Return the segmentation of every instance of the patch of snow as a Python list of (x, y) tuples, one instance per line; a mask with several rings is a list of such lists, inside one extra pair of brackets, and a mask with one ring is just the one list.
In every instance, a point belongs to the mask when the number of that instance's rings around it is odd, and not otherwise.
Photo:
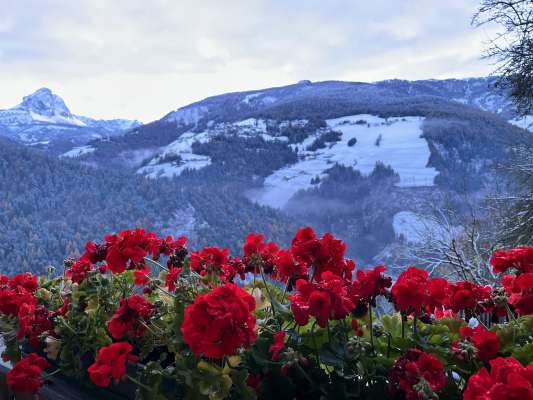
[[(326, 170), (330, 168), (336, 163), (359, 170), (366, 175), (374, 169), (376, 162), (380, 161), (392, 167), (400, 176), (399, 186), (432, 186), (437, 172), (433, 167), (426, 167), (431, 153), (427, 143), (423, 138), (421, 127), (424, 117), (398, 117), (385, 119), (371, 115), (363, 114), (338, 118), (327, 121), (329, 128), (342, 133), (341, 140), (323, 149), (312, 151), (305, 150), (316, 138), (319, 134), (313, 135), (292, 147), (299, 149), (300, 160), (295, 164), (282, 168), (266, 178), (263, 189), (250, 194), (251, 199), (260, 204), (282, 209), (297, 191), (311, 187), (311, 179), (317, 176), (324, 176)], [(347, 142), (354, 138), (358, 141), (355, 145), (349, 147)], [(376, 142), (381, 135), (381, 143), (377, 147)], [(361, 124), (361, 119), (367, 123)]]
[[(140, 168), (137, 172), (151, 178), (179, 176), (185, 169), (199, 169), (211, 164), (211, 157), (194, 154), (192, 150), (192, 144), (196, 141), (204, 143), (209, 140), (208, 132), (204, 132), (198, 133), (189, 131), (184, 133), (176, 140), (168, 145), (144, 167)], [(181, 158), (181, 163), (167, 162), (163, 161), (174, 154)]]
[(63, 124), (81, 126), (83, 127), (88, 126), (84, 122), (72, 116), (70, 117), (66, 117), (58, 115), (48, 116), (43, 115), (30, 111), (31, 118), (35, 121), (53, 124)]
[(181, 108), (174, 112), (168, 115), (164, 120), (174, 122), (177, 124), (186, 125), (195, 125), (208, 113), (208, 108), (204, 106), (195, 106), (191, 107)]
[(260, 100), (263, 106), (264, 105), (268, 105), (273, 103), (277, 101), (278, 99), (276, 97), (272, 96), (265, 96)]
[(510, 123), (521, 128), (528, 130), (532, 132), (533, 132), (533, 115), (527, 115), (523, 117), (517, 117), (508, 121)]
[(466, 105), (468, 104), (468, 100), (464, 98), (452, 98), (453, 101)]
[(41, 141), (33, 142), (26, 144), (29, 146), (48, 145), (50, 142), (50, 140), (44, 140), (46, 141)]
[(261, 132), (266, 133), (267, 129), (266, 121), (262, 119), (249, 118), (244, 120), (243, 120), (230, 124), (238, 128), (248, 130), (252, 130), (256, 132)]
[(84, 146), (76, 147), (59, 156), (62, 158), (76, 158), (86, 154), (89, 154), (95, 151), (95, 148), (89, 145)]
[(393, 217), (393, 228), (396, 236), (399, 237), (401, 234), (408, 243), (423, 243), (430, 237), (434, 239), (445, 241), (451, 241), (453, 237), (459, 234), (463, 231), (463, 228), (459, 226), (455, 226), (448, 229), (441, 225), (434, 219), (430, 217), (421, 215), (410, 211), (403, 211), (396, 213)]
[(262, 92), (258, 92), (260, 93), (255, 93), (244, 96), (246, 97), (241, 101), (244, 103), (249, 105), (251, 100), (252, 100), (262, 95)]
[(290, 120), (282, 121), (278, 124), (280, 129), (284, 128), (295, 127), (299, 128), (304, 127), (310, 122), (306, 119), (299, 119), (295, 120)]

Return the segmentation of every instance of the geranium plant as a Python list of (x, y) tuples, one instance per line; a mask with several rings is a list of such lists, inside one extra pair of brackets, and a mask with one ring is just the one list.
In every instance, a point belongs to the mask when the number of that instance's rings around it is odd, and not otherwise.
[[(30, 274), (0, 277), (0, 326), (5, 348), (2, 357), (14, 364), (6, 379), (15, 391), (35, 393), (55, 373), (86, 383), (87, 390), (102, 388), (113, 391), (133, 384), (136, 399), (371, 399), (380, 398), (417, 399), (533, 399), (533, 317), (533, 248), (497, 250), (491, 260), (493, 270), (501, 275), (501, 285), (490, 287), (467, 281), (453, 282), (429, 275), (425, 270), (410, 265), (393, 281), (383, 266), (363, 270), (345, 257), (346, 245), (328, 233), (319, 238), (310, 227), (297, 231), (289, 249), (281, 249), (257, 233), (247, 236), (242, 255), (232, 257), (226, 249), (211, 247), (188, 252), (186, 238), (160, 238), (139, 228), (106, 236), (101, 243), (87, 243), (84, 254), (77, 260), (66, 260), (64, 274), (38, 278)], [(390, 313), (383, 313), (384, 305), (389, 304)]]

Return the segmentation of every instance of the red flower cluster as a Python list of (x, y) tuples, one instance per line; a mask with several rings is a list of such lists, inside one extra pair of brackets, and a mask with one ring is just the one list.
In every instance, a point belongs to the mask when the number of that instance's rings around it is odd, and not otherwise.
[(397, 360), (390, 373), (390, 389), (394, 392), (400, 390), (404, 392), (406, 400), (430, 399), (438, 397), (435, 394), (444, 388), (446, 384), (446, 376), (444, 372), (444, 367), (440, 360), (434, 356), (423, 352), (417, 349), (409, 349), (402, 357)]
[(299, 262), (295, 260), (291, 251), (289, 250), (280, 250), (277, 254), (277, 258), (276, 262), (278, 275), (278, 279), (283, 282), (286, 282), (290, 279), (301, 278), (308, 279), (308, 268), (306, 264)]
[(346, 249), (346, 245), (340, 240), (334, 238), (330, 233), (326, 233), (323, 237), (319, 239), (311, 228), (307, 227), (299, 230), (296, 234), (291, 243), (291, 249), (295, 259), (297, 261), (313, 267), (315, 280), (321, 280), (324, 272), (329, 271), (340, 277), (351, 281), (352, 277), (351, 275), (355, 265), (353, 261), (345, 259), (344, 256)]
[(505, 358), (500, 357), (490, 361), (490, 374), (486, 368), (483, 368), (469, 378), (467, 386), (463, 396), (463, 400), (533, 400), (533, 365), (529, 365), (525, 367), (517, 360), (511, 357)]
[(250, 233), (246, 238), (243, 248), (244, 257), (243, 260), (246, 266), (246, 272), (258, 273), (258, 267), (262, 267), (264, 272), (267, 274), (273, 274), (276, 278), (275, 271), (276, 260), (279, 249), (277, 245), (273, 242), (264, 243), (264, 236), (260, 234)]
[(255, 308), (255, 301), (252, 296), (234, 284), (228, 283), (217, 287), (208, 293), (197, 296), (194, 303), (186, 307), (182, 330), (184, 340), (195, 354), (220, 359), (226, 355), (230, 356), (234, 355), (239, 347), (248, 347), (256, 340), (256, 334), (254, 330), (256, 322), (253, 312)]
[(137, 268), (134, 272), (134, 281), (135, 285), (142, 286), (147, 285), (150, 281), (150, 277), (151, 269), (145, 264), (141, 264), (139, 268)]
[(394, 303), (399, 311), (411, 313), (420, 313), (423, 309), (430, 314), (435, 312), (442, 313), (444, 309), (450, 310), (454, 313), (463, 310), (475, 310), (481, 303), (490, 299), (492, 292), (491, 287), (478, 285), (468, 281), (454, 282), (449, 282), (445, 279), (441, 278), (437, 278), (429, 279), (428, 272), (412, 266), (400, 274), (391, 291)]
[(495, 272), (507, 273), (510, 269), (514, 269), (515, 275), (508, 274), (502, 277), (501, 282), (508, 297), (508, 302), (519, 315), (527, 315), (533, 313), (533, 248), (529, 247), (519, 247), (513, 249), (505, 250), (501, 249), (496, 251), (491, 258), (490, 262)]
[(209, 274), (219, 275), (223, 276), (223, 271), (229, 260), (229, 249), (221, 249), (217, 247), (206, 247), (200, 251), (191, 253), (190, 258), (190, 266), (191, 270), (196, 272), (202, 276)]
[[(467, 326), (461, 328), (460, 332), (462, 339), (468, 343), (472, 343), (476, 350), (477, 355), (480, 360), (487, 362), (496, 357), (500, 349), (500, 341), (496, 333), (485, 329), (480, 323), (475, 329)], [(452, 344), (452, 351), (457, 354), (459, 358), (464, 359), (467, 352), (459, 343), (456, 342)]]
[(47, 308), (42, 305), (38, 305), (31, 303), (25, 303), (20, 306), (18, 315), (19, 325), (17, 334), (17, 338), (21, 339), (29, 334), (28, 340), (31, 346), (37, 349), (40, 347), (40, 337), (44, 332), (54, 335), (54, 325), (52, 321), (52, 313)]
[(52, 332), (54, 328), (50, 311), (42, 305), (38, 305), (34, 293), (38, 289), (37, 276), (27, 273), (15, 275), (12, 279), (0, 275), (0, 312), (4, 314), (18, 317), (18, 325), (17, 338), (21, 339), (28, 335), (30, 344), (36, 348), (39, 348), (39, 339), (40, 335), (46, 332)]
[(77, 283), (82, 283), (87, 277), (88, 273), (96, 268), (96, 264), (101, 263), (98, 270), (103, 274), (109, 269), (113, 273), (120, 273), (128, 269), (134, 269), (135, 284), (141, 286), (147, 285), (150, 281), (151, 270), (146, 264), (144, 258), (150, 254), (155, 261), (162, 255), (168, 256), (167, 265), (169, 269), (179, 268), (180, 272), (187, 253), (187, 240), (183, 235), (176, 240), (169, 236), (164, 239), (158, 239), (155, 233), (147, 232), (139, 228), (135, 230), (126, 230), (116, 234), (106, 236), (103, 244), (97, 244), (93, 242), (88, 242), (85, 247), (85, 252), (66, 272), (66, 277)]
[(331, 271), (327, 271), (321, 274), (322, 280), (317, 283), (309, 282), (305, 280), (297, 280), (296, 285), (297, 293), (289, 296), (291, 303), (291, 309), (293, 313), (297, 324), (302, 326), (307, 324), (310, 316), (314, 316), (321, 327), (325, 327), (329, 319), (338, 320), (345, 318), (354, 309), (354, 304), (349, 297), (347, 288), (342, 279), (335, 275)]
[(279, 356), (281, 351), (282, 351), (285, 341), (285, 339), (286, 335), (284, 331), (278, 331), (274, 336), (274, 342), (269, 347), (269, 351), (272, 355), (272, 361), (276, 361), (275, 362), (279, 361)]
[(0, 312), (7, 315), (16, 316), (18, 315), (20, 306), (23, 304), (36, 304), (36, 299), (33, 294), (37, 289), (38, 285), (36, 276), (29, 274), (20, 274), (14, 276), (11, 280), (2, 274), (0, 277)]
[(396, 307), (399, 311), (420, 313), (425, 306), (437, 307), (441, 305), (445, 297), (448, 283), (446, 280), (438, 278), (429, 280), (427, 271), (419, 269), (411, 265), (409, 268), (401, 273), (391, 290), (392, 297)]
[(130, 262), (137, 264), (144, 261), (144, 257), (150, 254), (158, 256), (161, 245), (161, 241), (157, 239), (155, 233), (148, 233), (138, 227), (136, 230), (126, 230), (121, 232), (117, 235), (109, 235), (105, 237), (107, 248), (106, 260), (109, 268), (113, 273), (119, 273), (124, 272)]
[(488, 286), (482, 286), (466, 281), (460, 281), (462, 282), (450, 283), (448, 285), (448, 300), (446, 305), (453, 311), (457, 312), (461, 310), (474, 310), (479, 304), (479, 303), (490, 299), (493, 290)]
[(223, 272), (223, 282), (233, 282), (237, 275), (244, 280), (245, 278), (246, 266), (243, 262), (239, 257), (233, 257), (225, 266)]
[(177, 281), (183, 269), (175, 267), (170, 269), (169, 270), (165, 278), (165, 285), (171, 293), (174, 291), (176, 287)]
[(356, 275), (356, 279), (350, 287), (349, 290), (350, 295), (354, 303), (362, 302), (366, 304), (371, 304), (375, 306), (375, 298), (380, 295), (385, 295), (392, 284), (392, 279), (383, 275), (385, 268), (384, 266), (378, 266), (367, 271), (357, 270)]
[(501, 249), (494, 252), (490, 260), (490, 264), (492, 265), (494, 272), (501, 273), (507, 272), (509, 269), (513, 268), (522, 273), (533, 273), (533, 248), (529, 247), (520, 247), (512, 249), (506, 250)]
[(95, 269), (94, 265), (88, 260), (81, 258), (73, 264), (66, 272), (66, 276), (74, 282), (80, 284), (86, 279), (89, 272)]
[(7, 381), (8, 385), (12, 386), (17, 393), (29, 393), (34, 394), (38, 391), (42, 384), (41, 374), (43, 370), (50, 367), (49, 363), (43, 358), (34, 353), (32, 353), (18, 361), (7, 374)]
[(137, 294), (134, 294), (128, 298), (120, 300), (120, 306), (107, 324), (108, 329), (114, 339), (122, 339), (127, 333), (132, 337), (137, 337), (143, 334), (145, 329), (144, 325), (140, 323), (141, 320), (148, 321), (154, 312), (154, 306), (143, 297)]
[(508, 296), (508, 301), (509, 303), (519, 315), (528, 315), (533, 313), (533, 273), (522, 273), (516, 277), (513, 275), (507, 275), (503, 276), (501, 282)]
[(128, 342), (120, 342), (118, 343), (114, 343), (108, 346), (100, 348), (95, 362), (88, 369), (90, 378), (95, 385), (102, 387), (108, 387), (113, 377), (115, 385), (124, 378), (126, 371), (126, 365), (127, 361), (134, 362), (138, 362), (138, 357), (131, 355), (132, 347)]

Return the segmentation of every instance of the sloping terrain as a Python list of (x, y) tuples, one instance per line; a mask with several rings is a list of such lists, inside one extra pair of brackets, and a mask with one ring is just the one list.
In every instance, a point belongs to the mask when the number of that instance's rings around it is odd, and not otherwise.
[[(136, 184), (154, 191), (149, 196), (161, 196), (164, 205), (159, 208), (151, 205), (155, 200), (143, 197), (137, 213), (118, 212), (115, 224), (107, 224), (106, 216), (90, 211), (101, 226), (88, 229), (84, 237), (98, 236), (123, 222), (117, 218), (122, 215), (127, 226), (136, 220), (163, 230), (174, 226), (189, 230), (195, 244), (210, 243), (237, 248), (245, 229), (263, 232), (284, 242), (289, 226), (309, 224), (321, 232), (330, 231), (347, 241), (352, 256), (359, 262), (369, 262), (387, 246), (405, 236), (406, 228), (397, 222), (407, 215), (424, 213), (431, 207), (450, 205), (460, 212), (465, 212), (462, 196), (467, 193), (477, 200), (489, 192), (499, 178), (496, 167), (507, 160), (514, 146), (532, 139), (531, 133), (507, 121), (518, 121), (506, 94), (492, 90), (493, 78), (467, 80), (387, 81), (372, 84), (333, 81), (313, 83), (306, 80), (290, 86), (214, 96), (174, 111), (157, 121), (133, 128), (124, 134), (90, 141), (61, 154), (73, 168), (83, 168), (83, 175), (105, 176), (103, 186), (88, 182), (63, 184), (64, 188), (72, 186), (83, 192), (94, 186), (94, 192), (110, 193), (114, 205), (121, 207), (128, 201), (126, 193), (137, 192)], [(114, 182), (128, 181), (126, 188), (112, 187)], [(104, 198), (89, 196), (97, 207)], [(56, 203), (54, 210), (56, 216), (63, 207)], [(79, 214), (85, 212), (73, 206)], [(150, 216), (143, 220), (142, 213)]]
[(235, 252), (248, 231), (264, 231), (271, 238), (285, 244), (294, 228), (287, 217), (273, 210), (254, 205), (244, 197), (220, 188), (198, 185), (185, 187), (172, 180), (154, 181), (126, 172), (90, 168), (70, 160), (59, 160), (41, 152), (4, 139), (0, 139), (0, 268), (3, 273), (17, 271), (31, 271), (42, 272), (49, 264), (61, 269), (61, 262), (65, 257), (78, 255), (87, 240), (101, 240), (106, 233), (139, 226), (163, 234), (179, 235), (184, 234), (189, 237), (191, 248), (214, 243), (229, 247)]

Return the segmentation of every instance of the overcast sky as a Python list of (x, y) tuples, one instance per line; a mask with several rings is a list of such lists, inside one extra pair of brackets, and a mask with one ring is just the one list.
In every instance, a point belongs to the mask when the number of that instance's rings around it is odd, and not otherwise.
[(73, 113), (100, 118), (135, 118), (146, 122), (159, 118), (171, 110), (208, 96), (227, 92), (285, 85), (302, 79), (368, 81), (396, 78), (413, 79), (484, 76), (494, 69), (489, 62), (480, 58), (484, 43), (492, 34), (491, 27), (473, 29), (469, 22), (480, 0), (212, 0), (101, 0), (0, 0), (0, 109), (17, 105), (22, 97), (45, 85), (61, 96)]

